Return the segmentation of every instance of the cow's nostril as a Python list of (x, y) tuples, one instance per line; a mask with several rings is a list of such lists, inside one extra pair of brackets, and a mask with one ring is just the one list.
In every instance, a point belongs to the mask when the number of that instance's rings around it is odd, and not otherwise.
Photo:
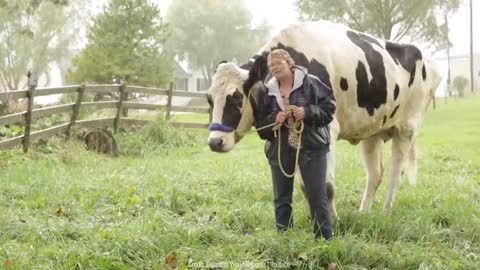
[(211, 138), (209, 141), (209, 146), (212, 151), (220, 151), (222, 148), (223, 141), (222, 138)]

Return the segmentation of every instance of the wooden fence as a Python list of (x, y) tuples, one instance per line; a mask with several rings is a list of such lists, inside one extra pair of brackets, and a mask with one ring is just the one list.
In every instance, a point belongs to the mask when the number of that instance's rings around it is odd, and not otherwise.
[[(61, 133), (71, 136), (71, 131), (74, 126), (87, 128), (96, 127), (113, 127), (115, 133), (121, 125), (144, 125), (150, 122), (149, 120), (142, 120), (125, 117), (129, 109), (157, 110), (164, 109), (167, 120), (170, 119), (171, 112), (185, 112), (210, 114), (211, 119), (211, 113), (210, 109), (206, 108), (186, 106), (173, 106), (172, 101), (173, 97), (182, 97), (201, 98), (206, 101), (206, 94), (193, 92), (179, 91), (173, 91), (173, 84), (170, 84), (168, 89), (163, 89), (126, 85), (121, 85), (76, 85), (54, 88), (34, 88), (27, 90), (13, 91), (0, 93), (0, 101), (3, 102), (15, 101), (19, 99), (28, 98), (28, 103), (27, 110), (24, 112), (0, 116), (0, 126), (4, 126), (9, 124), (23, 122), (25, 125), (24, 135), (0, 141), (0, 148), (9, 148), (22, 145), (25, 152), (28, 151), (31, 141), (47, 138)], [(34, 98), (40, 96), (46, 96), (56, 94), (70, 94), (77, 93), (76, 102), (74, 103), (52, 106), (36, 109), (33, 108)], [(34, 120), (65, 112), (71, 112), (71, 118), (69, 122), (59, 125), (38, 131), (31, 132), (32, 123)], [(79, 113), (81, 109), (116, 109), (116, 116), (111, 118), (103, 118), (88, 120), (78, 120)], [(163, 105), (147, 103), (132, 102), (127, 100), (128, 93), (141, 93), (149, 95), (158, 95), (167, 97), (167, 104)], [(119, 98), (113, 101), (84, 102), (84, 97), (85, 93), (111, 93), (117, 91)], [(196, 123), (172, 122), (171, 124), (176, 127), (189, 128), (208, 128), (208, 123)]]

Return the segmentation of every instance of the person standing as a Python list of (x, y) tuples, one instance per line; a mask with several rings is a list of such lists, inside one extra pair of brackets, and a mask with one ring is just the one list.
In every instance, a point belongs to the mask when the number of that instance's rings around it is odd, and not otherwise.
[[(294, 173), (297, 154), (299, 149), (298, 162), (300, 172), (304, 182), (306, 196), (310, 206), (311, 217), (314, 222), (314, 230), (315, 238), (331, 239), (333, 235), (328, 206), (326, 182), (327, 154), (329, 150), (330, 137), (328, 124), (333, 120), (336, 107), (333, 91), (329, 87), (322, 83), (318, 77), (311, 75), (305, 67), (297, 66), (288, 52), (282, 49), (275, 49), (269, 53), (267, 60), (268, 67), (273, 77), (265, 83), (268, 93), (263, 102), (259, 102), (255, 124), (257, 128), (275, 123), (282, 125), (277, 132), (272, 128), (263, 129), (257, 131), (260, 137), (266, 141), (265, 152), (271, 168), (273, 186), (276, 226), (279, 231), (284, 231), (293, 226), (292, 204), (293, 186), (293, 176), (287, 176)], [(291, 127), (303, 122), (303, 130), (300, 134)], [(278, 148), (280, 148), (280, 159), (278, 153)]]

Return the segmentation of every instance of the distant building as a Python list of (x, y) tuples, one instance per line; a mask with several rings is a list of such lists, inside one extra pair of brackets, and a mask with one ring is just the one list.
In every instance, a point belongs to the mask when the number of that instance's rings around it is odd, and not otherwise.
[(180, 90), (189, 91), (189, 81), (191, 77), (192, 79), (192, 74), (188, 73), (177, 61), (174, 61), (175, 67), (174, 66), (173, 76), (175, 81), (174, 82), (174, 89), (176, 90)]
[(200, 71), (196, 70), (191, 71), (187, 72), (188, 69), (183, 67), (179, 62), (175, 61), (175, 65), (174, 76), (175, 80), (174, 89), (177, 90), (181, 90), (195, 92), (199, 92), (208, 90), (209, 86), (208, 80), (204, 79), (203, 75)]

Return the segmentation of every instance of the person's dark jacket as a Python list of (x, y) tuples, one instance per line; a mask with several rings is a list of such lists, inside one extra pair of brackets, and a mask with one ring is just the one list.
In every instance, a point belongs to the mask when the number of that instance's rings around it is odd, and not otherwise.
[[(304, 130), (302, 134), (302, 150), (315, 150), (315, 152), (325, 153), (329, 151), (330, 137), (328, 124), (333, 120), (336, 107), (335, 99), (332, 90), (317, 77), (312, 75), (303, 67), (295, 66), (294, 71), (294, 85), (292, 91), (289, 96), (289, 104), (304, 108), (305, 113), (304, 126)], [(255, 126), (257, 129), (263, 126), (274, 123), (278, 112), (285, 110), (279, 89), (278, 82), (274, 77), (265, 84), (267, 93), (257, 104), (257, 108), (255, 116)], [(267, 140), (266, 150), (266, 154), (269, 159), (276, 159), (277, 140), (274, 135), (272, 128), (256, 131), (262, 139)], [(283, 125), (281, 129), (282, 145), (288, 145), (288, 129)]]

